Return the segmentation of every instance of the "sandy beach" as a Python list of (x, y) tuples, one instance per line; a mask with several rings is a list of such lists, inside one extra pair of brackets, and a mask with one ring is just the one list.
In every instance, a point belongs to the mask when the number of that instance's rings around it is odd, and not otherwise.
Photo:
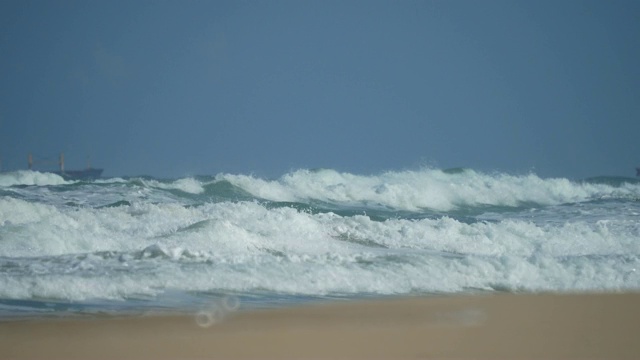
[(195, 315), (157, 315), (76, 319), (4, 321), (0, 323), (0, 359), (198, 359), (408, 359), (412, 358), (503, 359), (636, 359), (640, 353), (640, 294), (587, 294), (541, 295), (508, 295), (413, 298), (378, 301), (349, 301), (271, 310), (242, 311), (230, 314), (221, 321), (210, 326), (199, 326)]

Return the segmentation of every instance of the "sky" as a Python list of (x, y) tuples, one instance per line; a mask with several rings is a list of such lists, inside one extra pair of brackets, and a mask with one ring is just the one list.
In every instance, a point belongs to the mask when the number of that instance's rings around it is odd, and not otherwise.
[(634, 176), (640, 154), (640, 1), (565, 0), (333, 1), (222, 1), (130, 1), (4, 0), (0, 2), (0, 157), (3, 171), (26, 169), (28, 152), (33, 154), (44, 170), (53, 166), (41, 164), (64, 151), (67, 169), (84, 168), (89, 158), (92, 166), (104, 168), (104, 176), (147, 175), (166, 178), (224, 173), (245, 174), (274, 178), (296, 169), (329, 168), (360, 175), (414, 169), (465, 167), (484, 172), (501, 172), (578, 179), (601, 175)]

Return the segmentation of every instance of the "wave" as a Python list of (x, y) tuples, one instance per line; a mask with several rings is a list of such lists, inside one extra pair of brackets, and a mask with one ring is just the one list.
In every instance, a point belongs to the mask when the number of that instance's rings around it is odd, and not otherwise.
[(72, 184), (72, 181), (65, 181), (61, 176), (51, 173), (44, 173), (36, 171), (26, 170), (19, 170), (21, 171), (5, 172), (0, 172), (0, 187), (22, 186), (46, 186), (59, 185)]
[(243, 254), (262, 254), (266, 249), (287, 254), (338, 253), (367, 250), (371, 248), (410, 249), (493, 256), (509, 255), (528, 256), (541, 253), (553, 256), (565, 256), (583, 254), (609, 254), (640, 253), (640, 245), (637, 241), (640, 226), (636, 220), (637, 214), (618, 214), (595, 221), (589, 221), (590, 217), (575, 218), (571, 221), (548, 221), (544, 218), (537, 221), (530, 216), (521, 218), (516, 217), (490, 221), (482, 220), (468, 223), (448, 216), (419, 219), (389, 219), (378, 221), (366, 215), (342, 216), (335, 213), (311, 213), (291, 207), (272, 208), (256, 202), (214, 203), (193, 207), (174, 204), (133, 203), (109, 207), (76, 209), (29, 202), (20, 199), (0, 198), (0, 256), (20, 257), (29, 256), (47, 256), (104, 251), (136, 251), (155, 244), (167, 248), (185, 248), (192, 252)]
[(582, 180), (582, 182), (590, 184), (600, 184), (609, 185), (613, 187), (620, 187), (625, 186), (628, 184), (640, 184), (640, 178), (634, 178), (618, 176), (599, 176), (597, 177), (592, 177)]
[[(426, 169), (365, 176), (324, 169), (294, 171), (274, 180), (242, 175), (220, 174), (216, 176), (164, 180), (145, 177), (102, 179), (90, 182), (62, 182), (52, 174), (39, 178), (40, 186), (24, 186), (41, 175), (26, 171), (26, 179), (1, 188), (0, 205), (0, 298), (21, 299), (46, 298), (73, 300), (89, 298), (126, 299), (141, 295), (152, 296), (174, 288), (180, 291), (262, 291), (293, 294), (386, 294), (463, 291), (467, 289), (538, 290), (615, 289), (640, 289), (639, 210), (640, 185), (629, 181), (545, 179), (532, 175), (485, 174), (468, 169), (448, 170)], [(481, 210), (467, 216), (459, 215), (469, 208)]]
[(538, 290), (614, 289), (640, 287), (640, 278), (635, 270), (640, 264), (639, 224), (633, 217), (605, 219), (592, 222), (577, 220), (559, 223), (535, 222), (520, 219), (467, 223), (445, 216), (435, 219), (392, 219), (376, 221), (365, 215), (344, 217), (333, 213), (310, 213), (287, 207), (273, 208), (254, 202), (227, 202), (188, 207), (171, 204), (136, 204), (98, 209), (67, 209), (15, 199), (0, 199), (1, 238), (0, 263), (0, 298), (49, 298), (79, 300), (90, 298), (130, 298), (142, 294), (153, 296), (167, 289), (190, 291), (270, 291), (294, 294), (368, 293), (385, 294), (463, 291), (467, 289)]
[(606, 198), (640, 199), (640, 183), (626, 182), (607, 183), (597, 182), (574, 182), (564, 178), (543, 179), (533, 174), (520, 176), (504, 174), (485, 174), (468, 169), (456, 169), (452, 171), (432, 169), (425, 169), (417, 171), (389, 172), (380, 175), (366, 176), (344, 173), (328, 169), (319, 170), (300, 170), (289, 173), (276, 180), (267, 180), (245, 175), (222, 174), (215, 177), (219, 181), (227, 181), (233, 185), (260, 199), (282, 202), (304, 202), (317, 201), (343, 205), (369, 206), (411, 211), (432, 210), (445, 212), (467, 207), (499, 206), (516, 207), (527, 205), (554, 205), (587, 201)]
[(288, 173), (277, 179), (265, 179), (249, 175), (219, 174), (213, 177), (193, 177), (171, 180), (163, 180), (146, 177), (100, 179), (89, 183), (64, 181), (59, 175), (27, 171), (0, 174), (0, 189), (11, 190), (17, 194), (24, 194), (15, 188), (26, 185), (56, 186), (55, 192), (64, 193), (64, 199), (75, 198), (75, 204), (85, 203), (86, 194), (81, 190), (91, 184), (91, 193), (109, 193), (108, 201), (96, 204), (100, 206), (143, 199), (159, 202), (177, 202), (185, 204), (204, 204), (210, 202), (258, 200), (279, 204), (300, 204), (305, 208), (315, 207), (329, 211), (355, 211), (410, 212), (428, 214), (455, 213), (495, 211), (577, 203), (609, 199), (640, 200), (640, 181), (631, 178), (611, 177), (599, 177), (576, 181), (560, 178), (543, 179), (534, 174), (514, 175), (500, 173), (486, 174), (469, 169), (457, 168), (448, 170), (430, 169), (382, 173), (377, 175), (359, 175), (327, 169), (307, 170), (303, 169)]

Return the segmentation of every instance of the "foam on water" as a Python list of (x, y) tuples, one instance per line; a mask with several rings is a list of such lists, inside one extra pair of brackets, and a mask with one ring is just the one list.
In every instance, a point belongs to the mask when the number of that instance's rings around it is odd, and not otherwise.
[(143, 203), (110, 208), (86, 209), (62, 208), (15, 199), (1, 199), (0, 204), (1, 225), (0, 298), (38, 297), (78, 300), (95, 297), (116, 299), (155, 295), (167, 289), (190, 291), (251, 291), (264, 290), (297, 294), (360, 293), (396, 294), (400, 293), (461, 291), (465, 289), (556, 290), (640, 288), (640, 278), (634, 270), (640, 265), (639, 222), (630, 220), (589, 222), (575, 221), (559, 225), (507, 219), (501, 221), (466, 223), (445, 216), (437, 219), (375, 221), (364, 215), (345, 217), (329, 212), (313, 214), (287, 207), (270, 209), (256, 202), (212, 203), (196, 207)]
[(548, 205), (578, 202), (601, 198), (640, 197), (640, 184), (626, 183), (619, 187), (613, 187), (605, 184), (572, 182), (566, 179), (542, 179), (535, 175), (517, 176), (502, 174), (488, 175), (469, 170), (451, 174), (440, 170), (426, 169), (418, 171), (390, 172), (375, 176), (363, 176), (323, 169), (314, 171), (300, 170), (285, 175), (277, 180), (266, 180), (244, 175), (219, 175), (217, 179), (228, 181), (259, 198), (275, 201), (296, 201), (303, 202), (311, 200), (325, 201), (338, 204), (379, 205), (399, 210), (418, 211), (422, 209), (449, 211), (460, 207), (490, 205), (505, 206), (518, 206), (524, 203)]
[(42, 173), (37, 171), (25, 170), (21, 170), (19, 171), (0, 173), (0, 187), (7, 187), (19, 185), (35, 185), (40, 186), (69, 184), (73, 182), (63, 180), (61, 176), (51, 173)]
[(195, 194), (200, 194), (204, 192), (203, 184), (200, 182), (192, 178), (185, 178), (167, 183), (155, 180), (148, 180), (142, 179), (141, 182), (147, 186), (153, 187), (161, 189), (174, 190), (178, 190), (186, 193)]
[[(300, 170), (274, 180), (224, 174), (211, 178), (160, 180), (146, 178), (104, 179), (93, 182), (64, 182), (53, 184), (60, 177), (44, 175), (41, 185), (28, 185), (23, 181), (0, 189), (0, 299), (50, 299), (61, 301), (155, 299), (168, 292), (197, 293), (225, 292), (283, 294), (313, 296), (344, 296), (481, 291), (559, 291), (640, 289), (640, 188), (638, 183), (618, 181), (614, 184), (575, 182), (564, 179), (542, 179), (534, 175), (481, 174), (470, 170), (448, 173), (438, 170), (391, 172), (373, 176), (363, 176), (327, 170), (312, 171)], [(36, 172), (27, 172), (29, 178), (39, 177)]]

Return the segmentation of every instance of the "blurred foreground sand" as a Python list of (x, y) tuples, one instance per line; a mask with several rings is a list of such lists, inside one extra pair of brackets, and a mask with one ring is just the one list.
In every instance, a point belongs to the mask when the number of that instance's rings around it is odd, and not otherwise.
[(378, 301), (350, 301), (272, 310), (240, 311), (209, 327), (197, 326), (195, 316), (169, 315), (85, 319), (0, 321), (0, 359), (196, 359), (378, 359), (448, 358), (465, 359), (640, 359), (640, 294), (539, 295), (501, 295), (413, 298)]

